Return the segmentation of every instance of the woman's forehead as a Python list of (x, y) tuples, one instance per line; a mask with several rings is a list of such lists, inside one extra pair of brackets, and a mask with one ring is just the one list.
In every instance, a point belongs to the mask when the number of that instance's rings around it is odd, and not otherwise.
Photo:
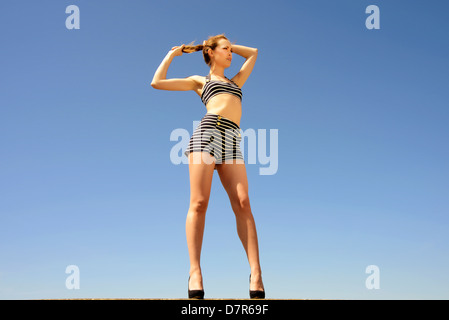
[(219, 42), (220, 45), (230, 45), (230, 41), (229, 41), (225, 39), (220, 39)]

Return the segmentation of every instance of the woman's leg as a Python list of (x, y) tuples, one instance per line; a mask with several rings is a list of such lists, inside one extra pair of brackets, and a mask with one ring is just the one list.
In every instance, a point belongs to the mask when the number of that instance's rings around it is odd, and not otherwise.
[(205, 223), (205, 217), (210, 195), (211, 186), (215, 163), (215, 158), (208, 153), (204, 152), (193, 152), (188, 155), (189, 161), (190, 191), (190, 204), (186, 221), (186, 235), (190, 261), (190, 272), (189, 290), (203, 290), (202, 277), (200, 263), (201, 250)]
[(237, 163), (231, 164), (222, 163), (217, 165), (217, 170), (221, 181), (229, 197), (233, 211), (235, 215), (238, 235), (246, 252), (251, 271), (251, 279), (250, 290), (264, 290), (262, 279), (259, 257), (258, 241), (256, 227), (250, 204), (248, 193), (248, 184), (245, 165), (243, 161), (237, 160)]

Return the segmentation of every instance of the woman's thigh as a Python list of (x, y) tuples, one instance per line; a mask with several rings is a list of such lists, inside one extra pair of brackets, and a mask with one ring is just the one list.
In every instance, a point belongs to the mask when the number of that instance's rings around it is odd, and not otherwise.
[(189, 161), (190, 190), (190, 199), (191, 205), (200, 205), (204, 207), (207, 207), (210, 195), (212, 181), (215, 165), (215, 158), (207, 152), (191, 152), (188, 157)]
[(237, 209), (241, 209), (245, 207), (249, 209), (248, 182), (247, 177), (246, 168), (243, 160), (234, 160), (238, 163), (230, 164), (217, 164), (217, 171), (223, 186), (227, 193), (231, 202), (231, 206), (233, 207), (234, 211)]

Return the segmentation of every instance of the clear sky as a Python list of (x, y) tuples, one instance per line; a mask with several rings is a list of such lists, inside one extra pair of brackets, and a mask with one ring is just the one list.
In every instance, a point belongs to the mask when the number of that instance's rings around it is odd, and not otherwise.
[[(278, 129), (276, 173), (262, 176), (260, 169), (269, 166), (259, 161), (247, 165), (250, 199), (258, 229), (261, 261), (267, 298), (406, 299), (449, 299), (449, 151), (447, 145), (449, 134), (449, 49), (447, 16), (449, 5), (444, 1), (361, 1), (347, 0), (283, 1), (147, 1), (139, 0), (2, 1), (0, 13), (1, 52), (0, 161), (0, 299), (80, 298), (186, 298), (189, 263), (185, 235), (185, 220), (189, 204), (189, 180), (187, 164), (174, 165), (169, 153), (178, 142), (169, 139), (175, 129), (193, 132), (193, 124), (207, 112), (197, 93), (155, 90), (150, 85), (155, 71), (171, 47), (195, 41), (198, 45), (209, 36), (223, 33), (234, 43), (258, 48), (258, 61), (243, 88), (242, 130)], [(248, 298), (249, 264), (236, 232), (234, 216), (228, 198), (215, 171), (207, 215), (202, 256), (202, 265), (206, 298)], [(167, 77), (204, 76), (210, 71), (199, 52), (175, 57), (168, 71)], [(66, 29), (67, 7), (76, 4), (80, 11), (80, 29)], [(380, 11), (380, 29), (366, 28), (367, 6), (376, 4)], [(79, 268), (80, 289), (68, 290), (66, 267), (73, 264)], [(235, 54), (231, 67), (224, 72), (229, 79), (237, 73), (245, 59)], [(377, 274), (380, 289), (367, 289), (366, 279)], [(379, 267), (376, 274), (365, 273), (370, 264)]]

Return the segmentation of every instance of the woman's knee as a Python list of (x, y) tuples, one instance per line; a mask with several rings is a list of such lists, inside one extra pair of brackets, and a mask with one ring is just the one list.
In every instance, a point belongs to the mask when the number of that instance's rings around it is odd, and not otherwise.
[(190, 203), (189, 211), (190, 211), (196, 214), (205, 214), (207, 210), (208, 204), (208, 200), (210, 199), (204, 198), (197, 198), (191, 200)]
[(251, 209), (250, 204), (249, 197), (246, 193), (245, 195), (239, 195), (234, 198), (232, 207), (234, 208), (234, 213), (238, 214), (247, 213), (251, 213)]

